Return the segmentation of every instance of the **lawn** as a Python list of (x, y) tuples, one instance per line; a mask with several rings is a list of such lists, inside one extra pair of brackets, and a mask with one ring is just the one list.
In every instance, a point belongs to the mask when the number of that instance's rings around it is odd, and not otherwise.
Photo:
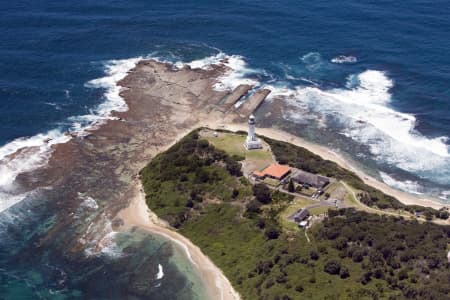
[(265, 184), (275, 187), (279, 185), (280, 183), (281, 182), (277, 180), (272, 178), (266, 177), (263, 181)]
[[(450, 292), (448, 281), (447, 247), (450, 228), (429, 223), (422, 223), (389, 216), (380, 216), (352, 209), (331, 210), (327, 218), (307, 230), (311, 242), (306, 241), (304, 232), (284, 229), (296, 229), (296, 224), (287, 222), (287, 217), (298, 209), (320, 203), (311, 199), (299, 197), (294, 200), (292, 196), (271, 190), (271, 198), (251, 196), (251, 187), (239, 170), (240, 164), (232, 157), (213, 147), (193, 132), (168, 150), (154, 158), (140, 173), (149, 207), (197, 245), (224, 273), (243, 299), (401, 299), (407, 297), (415, 299), (447, 299)], [(310, 210), (314, 214), (329, 208), (319, 206), (317, 210)]]
[(334, 207), (328, 206), (318, 206), (320, 207), (316, 207), (309, 209), (308, 209), (311, 215), (319, 215), (325, 213), (330, 209), (334, 209)]
[[(219, 132), (217, 137), (212, 135), (207, 131), (204, 135), (202, 134), (201, 136), (208, 140), (212, 144), (217, 148), (222, 150), (226, 152), (230, 155), (246, 156), (246, 152), (249, 152), (245, 149), (244, 145), (246, 137), (242, 135), (226, 133)], [(256, 151), (261, 151), (259, 150), (253, 150)]]
[(303, 195), (311, 197), (317, 190), (318, 189), (312, 188), (302, 188), (302, 189), (299, 193), (303, 194)]
[(291, 230), (297, 231), (299, 230), (298, 226), (292, 221), (288, 219), (290, 216), (300, 209), (311, 205), (317, 204), (318, 202), (316, 201), (298, 197), (280, 214), (279, 219), (279, 220), (283, 228), (289, 231), (293, 231)]
[(227, 154), (240, 156), (245, 158), (247, 162), (252, 165), (254, 170), (261, 170), (274, 162), (269, 146), (263, 141), (263, 149), (246, 150), (244, 146), (245, 141), (246, 137), (244, 135), (229, 133), (219, 132), (217, 137), (213, 135), (211, 131), (203, 130), (201, 136), (210, 142), (213, 146), (226, 152)]

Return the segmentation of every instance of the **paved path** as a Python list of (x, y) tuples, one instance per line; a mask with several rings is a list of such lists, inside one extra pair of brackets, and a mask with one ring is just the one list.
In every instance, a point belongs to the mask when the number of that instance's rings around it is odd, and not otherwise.
[(308, 243), (310, 243), (310, 240), (307, 234), (307, 231), (308, 227), (305, 227), (305, 236), (307, 240)]

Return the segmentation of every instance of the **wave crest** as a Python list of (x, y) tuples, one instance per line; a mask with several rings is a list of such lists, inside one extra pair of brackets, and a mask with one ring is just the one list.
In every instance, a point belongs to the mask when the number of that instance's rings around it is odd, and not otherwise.
[(350, 56), (340, 55), (331, 59), (331, 62), (337, 64), (347, 64), (354, 63), (358, 62), (357, 58), (354, 56)]
[(19, 174), (32, 171), (47, 164), (48, 160), (52, 154), (54, 145), (67, 142), (74, 136), (80, 136), (85, 135), (87, 131), (100, 124), (106, 120), (112, 118), (112, 111), (125, 111), (128, 109), (126, 104), (120, 95), (122, 88), (117, 86), (117, 82), (125, 77), (129, 70), (135, 67), (136, 63), (142, 58), (134, 58), (122, 60), (113, 60), (105, 63), (105, 70), (106, 76), (86, 83), (87, 88), (105, 88), (104, 101), (94, 109), (92, 109), (90, 115), (68, 117), (69, 124), (67, 132), (60, 128), (52, 130), (29, 137), (18, 138), (0, 147), (0, 212), (5, 210), (24, 199), (27, 194), (20, 194), (16, 185), (15, 180)]
[[(353, 81), (346, 85), (353, 87), (348, 89), (339, 88), (328, 90), (323, 90), (317, 87), (297, 87), (293, 89), (285, 89), (280, 93), (289, 96), (284, 99), (299, 109), (299, 113), (303, 113), (306, 109), (318, 114), (332, 117), (340, 122), (343, 127), (342, 134), (358, 142), (369, 146), (371, 152), (377, 160), (384, 163), (386, 162), (424, 177), (439, 181), (445, 184), (450, 180), (450, 171), (447, 167), (450, 163), (449, 148), (447, 144), (448, 138), (443, 136), (432, 138), (424, 136), (415, 129), (416, 123), (416, 117), (411, 114), (398, 112), (390, 106), (392, 98), (390, 90), (395, 84), (388, 76), (386, 72), (375, 70), (368, 70), (348, 78)], [(293, 121), (292, 115), (296, 114), (296, 110), (288, 113)]]

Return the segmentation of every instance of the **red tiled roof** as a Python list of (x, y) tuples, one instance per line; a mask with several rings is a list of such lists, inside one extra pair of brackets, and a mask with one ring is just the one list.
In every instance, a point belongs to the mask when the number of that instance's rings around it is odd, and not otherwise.
[(271, 165), (265, 169), (261, 172), (272, 177), (279, 178), (281, 178), (287, 174), (291, 169), (289, 166), (285, 165), (275, 164), (273, 164)]
[(265, 176), (265, 173), (257, 171), (254, 171), (253, 174), (254, 175), (258, 177), (262, 177)]

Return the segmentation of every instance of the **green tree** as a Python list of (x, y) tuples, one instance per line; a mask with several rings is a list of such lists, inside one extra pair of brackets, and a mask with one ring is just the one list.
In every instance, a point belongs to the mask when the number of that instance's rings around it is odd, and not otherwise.
[(257, 200), (262, 203), (265, 204), (267, 204), (271, 202), (271, 197), (270, 190), (265, 184), (259, 183), (253, 186), (253, 193)]
[(310, 250), (310, 258), (314, 260), (318, 260), (319, 259), (319, 255), (316, 251), (312, 250), (311, 252)]
[(274, 228), (275, 227), (270, 227), (265, 230), (265, 234), (268, 239), (276, 239), (278, 238), (280, 233), (279, 233), (278, 229)]
[(347, 267), (343, 266), (344, 267), (341, 267), (339, 274), (342, 279), (348, 278), (350, 276), (349, 269)]
[(332, 261), (328, 261), (324, 266), (324, 271), (329, 274), (334, 275), (340, 274), (341, 266), (339, 262), (334, 260), (330, 260)]
[(288, 185), (288, 191), (292, 193), (295, 192), (295, 187), (292, 179), (290, 179)]

